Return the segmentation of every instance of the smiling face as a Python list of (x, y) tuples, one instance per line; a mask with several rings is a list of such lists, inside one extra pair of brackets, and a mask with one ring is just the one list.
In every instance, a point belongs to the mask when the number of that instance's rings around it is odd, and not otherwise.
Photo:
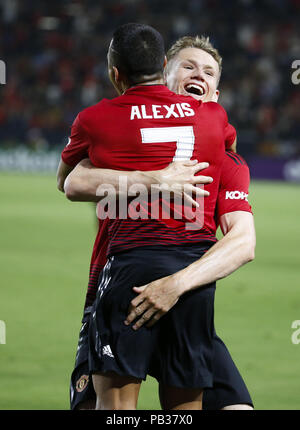
[(218, 62), (207, 52), (198, 48), (191, 47), (180, 50), (176, 56), (170, 60), (167, 68), (166, 81), (168, 88), (178, 94), (191, 96), (197, 100), (202, 100), (203, 102), (214, 101), (218, 101), (219, 92), (217, 89), (220, 76), (220, 72)]

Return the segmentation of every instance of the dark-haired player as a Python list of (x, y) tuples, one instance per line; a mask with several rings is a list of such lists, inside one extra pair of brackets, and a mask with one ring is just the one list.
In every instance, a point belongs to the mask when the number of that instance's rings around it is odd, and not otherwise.
[[(229, 273), (253, 257), (255, 242), (255, 232), (253, 226), (253, 219), (247, 198), (249, 183), (249, 171), (245, 162), (232, 153), (228, 153), (223, 164), (218, 201), (218, 219), (226, 236), (219, 242), (218, 249), (215, 244), (210, 251), (210, 260), (216, 264), (219, 251), (223, 251), (221, 258)], [(76, 360), (76, 365), (72, 375), (71, 388), (71, 408), (94, 408), (95, 393), (88, 375), (87, 358), (87, 335), (89, 312), (95, 297), (98, 276), (106, 261), (107, 231), (102, 221), (99, 225), (99, 229), (95, 243), (92, 259), (90, 279), (86, 301), (85, 311)], [(221, 60), (217, 53), (207, 39), (199, 36), (193, 38), (185, 37), (177, 41), (169, 51), (167, 55), (169, 60), (167, 79), (169, 85), (175, 90), (182, 93), (189, 91), (194, 92), (193, 97), (217, 100), (218, 93), (209, 92), (210, 97), (205, 94), (196, 94), (197, 88), (191, 88), (190, 83), (197, 84), (205, 80), (211, 71), (204, 68), (205, 63), (201, 62), (199, 58), (199, 52), (204, 51), (214, 56), (221, 66)], [(204, 409), (248, 409), (252, 403), (248, 392), (226, 348), (219, 338), (215, 335), (214, 342), (214, 388), (205, 390), (203, 405)], [(119, 173), (102, 169), (95, 169), (88, 160), (84, 160), (75, 169), (66, 184), (66, 193), (70, 199), (94, 201), (97, 187), (104, 182), (117, 184)], [(139, 172), (126, 172), (129, 182), (142, 181), (148, 185), (149, 181), (158, 182), (169, 180), (174, 181), (173, 172), (178, 183), (181, 179), (190, 180), (190, 176), (179, 175), (179, 171), (169, 169), (169, 173), (163, 172), (149, 172), (149, 176), (140, 176)], [(212, 282), (217, 278), (214, 269), (215, 264), (210, 264), (207, 274)], [(76, 152), (69, 152), (67, 160), (73, 167), (76, 163)], [(201, 262), (205, 266), (206, 262), (202, 257)], [(234, 261), (237, 267), (231, 266)], [(177, 169), (184, 166), (176, 166)]]
[[(212, 281), (217, 278), (214, 268), (219, 258), (229, 272), (234, 270), (233, 263), (239, 266), (248, 260), (253, 251), (254, 232), (251, 208), (248, 202), (249, 170), (245, 161), (237, 154), (226, 152), (220, 180), (216, 217), (216, 224), (220, 224), (225, 237), (210, 249), (209, 261), (205, 261), (205, 256), (201, 258), (199, 262), (208, 279)], [(91, 307), (96, 295), (98, 277), (107, 260), (106, 253), (108, 240), (107, 229), (107, 220), (99, 221), (99, 228), (94, 247), (91, 264), (89, 282), (85, 305), (85, 309), (76, 357), (76, 362), (71, 381), (71, 408), (95, 409), (95, 394), (92, 382), (89, 377), (88, 362), (88, 330)], [(214, 338), (214, 388), (204, 390), (203, 401), (203, 409), (209, 410), (224, 409), (251, 409), (252, 401), (247, 389), (227, 349), (219, 337), (215, 333)], [(83, 189), (87, 200), (93, 201), (95, 192), (89, 184), (95, 182), (98, 186), (103, 174), (102, 169), (92, 168), (86, 159), (81, 165), (75, 168), (73, 177), (69, 183), (73, 188), (72, 193), (73, 199), (82, 198)], [(164, 408), (164, 396), (161, 392), (161, 403)]]
[[(104, 381), (108, 380), (106, 379), (108, 378), (105, 379), (104, 377)], [(125, 83), (125, 85), (126, 85), (126, 84)], [(157, 113), (157, 110), (156, 111)], [(237, 158), (238, 160), (238, 157)], [(109, 350), (108, 351), (109, 353)], [(109, 354), (108, 353), (108, 355), (109, 355)], [(111, 358), (112, 358), (112, 357), (111, 356)], [(103, 382), (103, 381), (102, 380), (102, 382)]]

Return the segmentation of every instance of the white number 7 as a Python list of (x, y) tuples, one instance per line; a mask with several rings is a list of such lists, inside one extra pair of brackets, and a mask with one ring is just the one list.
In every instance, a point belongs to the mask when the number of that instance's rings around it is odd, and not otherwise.
[(171, 142), (176, 142), (176, 149), (173, 161), (183, 160), (187, 160), (191, 158), (193, 153), (194, 147), (195, 138), (193, 128), (192, 126), (180, 126), (178, 127), (171, 127), (149, 128), (145, 128), (141, 129), (142, 143), (148, 143)]
[[(145, 128), (141, 129), (142, 143), (176, 142), (176, 150), (172, 161), (183, 160), (188, 160), (192, 157), (195, 139), (193, 128), (192, 126), (181, 126), (179, 127)], [(204, 224), (204, 201), (203, 197), (197, 198), (199, 206), (195, 213), (196, 219), (192, 222), (187, 222), (185, 228), (188, 230), (200, 230)], [(203, 188), (203, 185), (197, 185), (199, 186)]]

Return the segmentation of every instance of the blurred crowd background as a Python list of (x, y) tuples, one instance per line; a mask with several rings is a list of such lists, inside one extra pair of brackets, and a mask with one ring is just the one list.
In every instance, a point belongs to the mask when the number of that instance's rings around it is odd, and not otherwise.
[(220, 85), (221, 95), (220, 103), (226, 108), (230, 121), (238, 130), (239, 152), (246, 157), (253, 154), (271, 157), (296, 158), (300, 156), (300, 86), (292, 83), (292, 62), (300, 58), (300, 0), (174, 0), (170, 1), (158, 0), (0, 0), (0, 59), (6, 63), (6, 85), (0, 85), (0, 149), (11, 148), (21, 145), (34, 149), (60, 149), (66, 144), (71, 124), (79, 111), (104, 97), (113, 98), (115, 93), (107, 77), (106, 54), (113, 30), (119, 25), (126, 22), (140, 22), (152, 25), (164, 35), (167, 49), (178, 38), (184, 35), (206, 34), (223, 56), (224, 67)]

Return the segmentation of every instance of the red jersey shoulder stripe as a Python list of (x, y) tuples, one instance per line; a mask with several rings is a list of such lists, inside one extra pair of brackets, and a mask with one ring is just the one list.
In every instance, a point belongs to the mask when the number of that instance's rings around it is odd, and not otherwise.
[(244, 159), (238, 154), (231, 151), (226, 151), (226, 155), (232, 159), (236, 164), (241, 165), (245, 165), (246, 163)]

